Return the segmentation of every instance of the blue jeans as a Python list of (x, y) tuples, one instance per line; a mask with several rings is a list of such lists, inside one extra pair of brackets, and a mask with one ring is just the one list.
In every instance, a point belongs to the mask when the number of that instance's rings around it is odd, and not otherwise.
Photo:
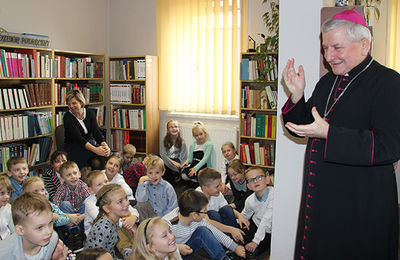
[(228, 205), (224, 206), (225, 207), (220, 208), (218, 212), (214, 210), (207, 211), (208, 217), (211, 219), (223, 224), (234, 227), (239, 228), (239, 226), (236, 220), (236, 216), (235, 215), (232, 207)]
[[(194, 252), (203, 248), (207, 253), (211, 259), (215, 259), (219, 260), (227, 256), (222, 246), (210, 230), (206, 227), (200, 225), (193, 233), (190, 238), (186, 243), (186, 244), (192, 248)], [(183, 260), (191, 257), (193, 253), (187, 256), (183, 256)]]
[[(70, 202), (68, 201), (62, 201), (59, 206), (59, 209), (65, 213), (70, 214), (78, 213), (80, 214), (84, 214), (85, 211), (85, 207), (84, 203), (82, 203), (78, 211), (79, 212), (74, 212), (73, 208)], [(71, 233), (80, 233), (83, 228), (83, 220), (79, 225), (67, 226), (65, 226), (67, 230)]]

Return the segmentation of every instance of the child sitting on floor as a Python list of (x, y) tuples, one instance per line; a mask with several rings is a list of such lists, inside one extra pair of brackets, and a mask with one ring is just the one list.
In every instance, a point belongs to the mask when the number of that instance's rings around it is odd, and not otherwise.
[(7, 176), (0, 176), (0, 239), (3, 240), (10, 236), (10, 235), (14, 233), (14, 226), (12, 218), (11, 210), (11, 206), (9, 203), (10, 197), (13, 190), (12, 184), (11, 183)]
[(159, 216), (163, 216), (177, 207), (177, 197), (174, 189), (170, 183), (165, 181), (162, 177), (165, 173), (165, 169), (163, 160), (157, 156), (149, 156), (149, 158), (145, 163), (146, 171), (146, 175), (140, 178), (138, 187), (136, 192), (137, 206), (142, 221), (143, 220), (150, 217)]
[(22, 186), (23, 182), (27, 177), (28, 171), (29, 173), (29, 168), (26, 159), (23, 157), (11, 157), (7, 162), (7, 176), (8, 176), (11, 183), (14, 191), (12, 193), (10, 201), (12, 203), (15, 198), (22, 194)]
[(145, 260), (149, 259), (160, 260), (182, 260), (179, 251), (175, 242), (175, 236), (171, 230), (171, 229), (166, 221), (159, 217), (154, 218), (150, 218), (142, 222), (139, 226), (135, 235), (133, 251), (131, 259), (136, 260)]
[(176, 239), (180, 253), (184, 255), (184, 259), (192, 257), (196, 252), (202, 249), (205, 251), (210, 259), (230, 259), (226, 254), (222, 245), (231, 250), (241, 257), (245, 257), (245, 251), (244, 247), (237, 244), (230, 238), (216, 228), (204, 219), (204, 217), (207, 213), (206, 208), (207, 208), (208, 200), (206, 196), (202, 193), (189, 188), (181, 194), (178, 200), (178, 207), (162, 218), (168, 221)]
[(260, 167), (255, 166), (247, 169), (245, 175), (247, 181), (247, 185), (250, 190), (255, 192), (247, 198), (245, 202), (245, 206), (241, 214), (247, 219), (250, 220), (250, 225), (248, 230), (244, 230), (246, 235), (245, 238), (245, 247), (247, 251), (256, 256), (270, 247), (271, 234), (272, 230), (272, 219), (273, 201), (274, 191), (273, 187), (269, 186), (270, 180), (269, 174)]
[(112, 256), (114, 258), (122, 258), (121, 252), (115, 247), (119, 240), (118, 230), (120, 218), (130, 215), (129, 208), (129, 201), (123, 188), (117, 184), (107, 184), (98, 191), (96, 196), (97, 200), (96, 204), (99, 209), (99, 213), (95, 220), (87, 238), (86, 245), (87, 248), (96, 248), (98, 247), (106, 249)]
[(135, 163), (135, 159), (134, 157), (136, 153), (136, 147), (131, 144), (126, 144), (124, 146), (121, 154), (123, 159), (122, 166), (121, 168), (123, 173), (128, 168)]
[(209, 201), (207, 205), (207, 214), (208, 218), (207, 220), (221, 231), (229, 234), (237, 241), (243, 242), (243, 238), (244, 232), (238, 228), (240, 227), (249, 227), (249, 221), (242, 216), (239, 212), (230, 207), (221, 192), (221, 174), (215, 170), (211, 168), (205, 168), (200, 171), (198, 177), (200, 187), (195, 190), (202, 192), (207, 197)]
[(53, 201), (54, 194), (56, 193), (57, 189), (61, 186), (60, 175), (60, 166), (67, 161), (67, 153), (64, 151), (57, 151), (53, 152), (50, 158), (51, 167), (42, 175), (42, 178), (49, 196), (49, 201)]
[(4, 240), (0, 241), (0, 256), (4, 259), (51, 259), (54, 251), (58, 243), (58, 236), (53, 230), (53, 214), (51, 206), (48, 200), (43, 196), (31, 192), (27, 193), (24, 193), (15, 199), (12, 205), (12, 216), (15, 227), (15, 233)]
[(201, 121), (195, 121), (192, 128), (192, 133), (195, 140), (190, 147), (187, 161), (183, 164), (184, 168), (182, 170), (182, 179), (188, 181), (196, 183), (190, 185), (196, 186), (197, 180), (197, 175), (200, 170), (206, 167), (212, 167), (211, 162), (211, 154), (213, 150), (213, 144), (208, 139), (208, 133), (205, 127)]
[(183, 166), (182, 164), (187, 160), (187, 150), (186, 145), (183, 139), (180, 134), (180, 130), (178, 121), (174, 120), (169, 120), (166, 125), (167, 131), (163, 141), (163, 145), (160, 149), (160, 156), (164, 162), (166, 170), (164, 177), (164, 179), (172, 184), (179, 181), (181, 177), (180, 173)]

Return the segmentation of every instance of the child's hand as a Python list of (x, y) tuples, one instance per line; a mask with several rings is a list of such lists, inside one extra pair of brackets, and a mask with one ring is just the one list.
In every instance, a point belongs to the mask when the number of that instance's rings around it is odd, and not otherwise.
[(181, 168), (181, 165), (177, 162), (173, 160), (170, 160), (171, 163), (175, 166), (179, 168)]
[(182, 164), (181, 167), (187, 166), (189, 164), (186, 162)]
[(254, 242), (251, 242), (249, 243), (245, 246), (246, 250), (247, 250), (252, 253), (255, 251), (258, 246), (258, 244)]
[(197, 174), (196, 170), (194, 169), (196, 168), (191, 168), (188, 174), (189, 177), (196, 176)]
[(52, 254), (52, 260), (63, 260), (67, 259), (68, 253), (68, 249), (63, 243), (60, 239), (59, 239), (55, 249), (54, 250)]
[(240, 246), (237, 246), (235, 250), (235, 254), (240, 257), (245, 258), (246, 256), (245, 252), (245, 248), (244, 247), (239, 245)]
[(229, 204), (229, 206), (230, 206), (234, 209), (236, 209), (236, 205), (233, 203)]
[(59, 215), (53, 212), (53, 220), (54, 222), (58, 220), (60, 217)]
[(244, 228), (248, 230), (249, 230), (250, 223), (248, 219), (245, 218), (242, 214), (238, 214), (238, 223), (241, 229), (245, 229)]
[(181, 255), (185, 256), (190, 254), (194, 251), (190, 248), (191, 247), (185, 244), (176, 244), (178, 248)]
[(137, 216), (133, 215), (131, 215), (131, 216), (123, 218), (122, 221), (122, 226), (127, 229), (132, 229), (134, 227), (137, 220)]
[(143, 175), (145, 176), (140, 177), (139, 182), (139, 184), (142, 184), (147, 181), (150, 181), (150, 179), (147, 175)]
[(80, 221), (79, 215), (81, 214), (70, 214), (66, 213), (66, 214), (69, 218), (70, 219), (70, 223), (71, 227), (73, 225), (77, 225), (81, 222)]
[(243, 243), (244, 243), (243, 239), (243, 235), (245, 235), (245, 233), (241, 230), (237, 228), (233, 227), (231, 227), (229, 232), (234, 240), (237, 242), (239, 241)]
[(229, 190), (229, 189), (226, 185), (225, 183), (221, 183), (221, 193), (225, 195), (226, 195), (226, 194)]

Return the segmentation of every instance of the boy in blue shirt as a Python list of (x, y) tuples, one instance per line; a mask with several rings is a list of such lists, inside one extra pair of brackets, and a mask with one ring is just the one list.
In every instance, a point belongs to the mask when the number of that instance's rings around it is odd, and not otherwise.
[(10, 180), (14, 190), (11, 196), (10, 203), (23, 192), (22, 187), (23, 182), (26, 178), (29, 171), (29, 168), (26, 159), (23, 157), (11, 157), (7, 162), (7, 174)]
[(171, 184), (161, 178), (165, 172), (165, 168), (163, 160), (157, 156), (150, 156), (144, 164), (146, 168), (146, 175), (141, 177), (136, 192), (137, 207), (139, 214), (141, 220), (151, 217), (158, 216), (162, 217), (177, 207), (177, 197), (174, 189)]

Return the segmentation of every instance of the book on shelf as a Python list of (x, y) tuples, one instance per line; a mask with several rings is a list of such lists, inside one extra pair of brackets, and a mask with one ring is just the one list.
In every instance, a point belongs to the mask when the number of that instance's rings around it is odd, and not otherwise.
[(259, 87), (253, 88), (250, 86), (244, 86), (241, 90), (241, 108), (260, 109), (277, 109), (277, 90), (272, 90), (271, 86), (267, 86), (260, 89)]
[(55, 55), (54, 64), (55, 69), (54, 72), (54, 77), (59, 78), (103, 78), (103, 66), (104, 66), (103, 62), (96, 61), (90, 57), (78, 58), (73, 58), (59, 55)]
[(66, 82), (64, 83), (56, 83), (55, 86), (55, 98), (57, 105), (67, 105), (66, 102), (66, 96), (68, 92), (72, 90), (77, 89), (81, 91), (85, 99), (86, 103), (89, 103), (102, 102), (104, 98), (103, 97), (103, 84), (101, 83), (78, 83)]
[(111, 111), (113, 111), (112, 116), (112, 121), (113, 127), (118, 128), (125, 128), (141, 130), (145, 130), (145, 113), (143, 109), (129, 109), (115, 108)]
[(137, 152), (140, 152), (145, 153), (146, 151), (146, 133), (144, 132), (137, 132), (125, 130), (112, 130), (111, 133), (111, 149), (114, 151), (121, 151), (124, 145), (129, 144), (129, 143), (135, 146)]
[(275, 150), (275, 143), (267, 143), (263, 145), (263, 143), (250, 141), (251, 142), (240, 144), (240, 157), (242, 162), (248, 164), (267, 166), (274, 166), (274, 162), (275, 156), (274, 152)]
[(265, 59), (261, 59), (260, 57), (254, 56), (250, 58), (242, 58), (240, 76), (240, 80), (264, 80), (273, 81), (277, 80), (278, 75), (277, 72), (277, 57), (274, 55), (267, 55)]
[(110, 63), (110, 80), (138, 80), (145, 79), (145, 60), (143, 59), (125, 59), (121, 60), (111, 60)]
[(117, 103), (138, 104), (144, 104), (145, 96), (145, 87), (144, 85), (136, 84), (110, 84), (110, 102)]
[(248, 136), (264, 138), (268, 138), (275, 139), (276, 137), (276, 131), (277, 115), (270, 115), (251, 113), (242, 113), (241, 118), (241, 132), (243, 136)]

